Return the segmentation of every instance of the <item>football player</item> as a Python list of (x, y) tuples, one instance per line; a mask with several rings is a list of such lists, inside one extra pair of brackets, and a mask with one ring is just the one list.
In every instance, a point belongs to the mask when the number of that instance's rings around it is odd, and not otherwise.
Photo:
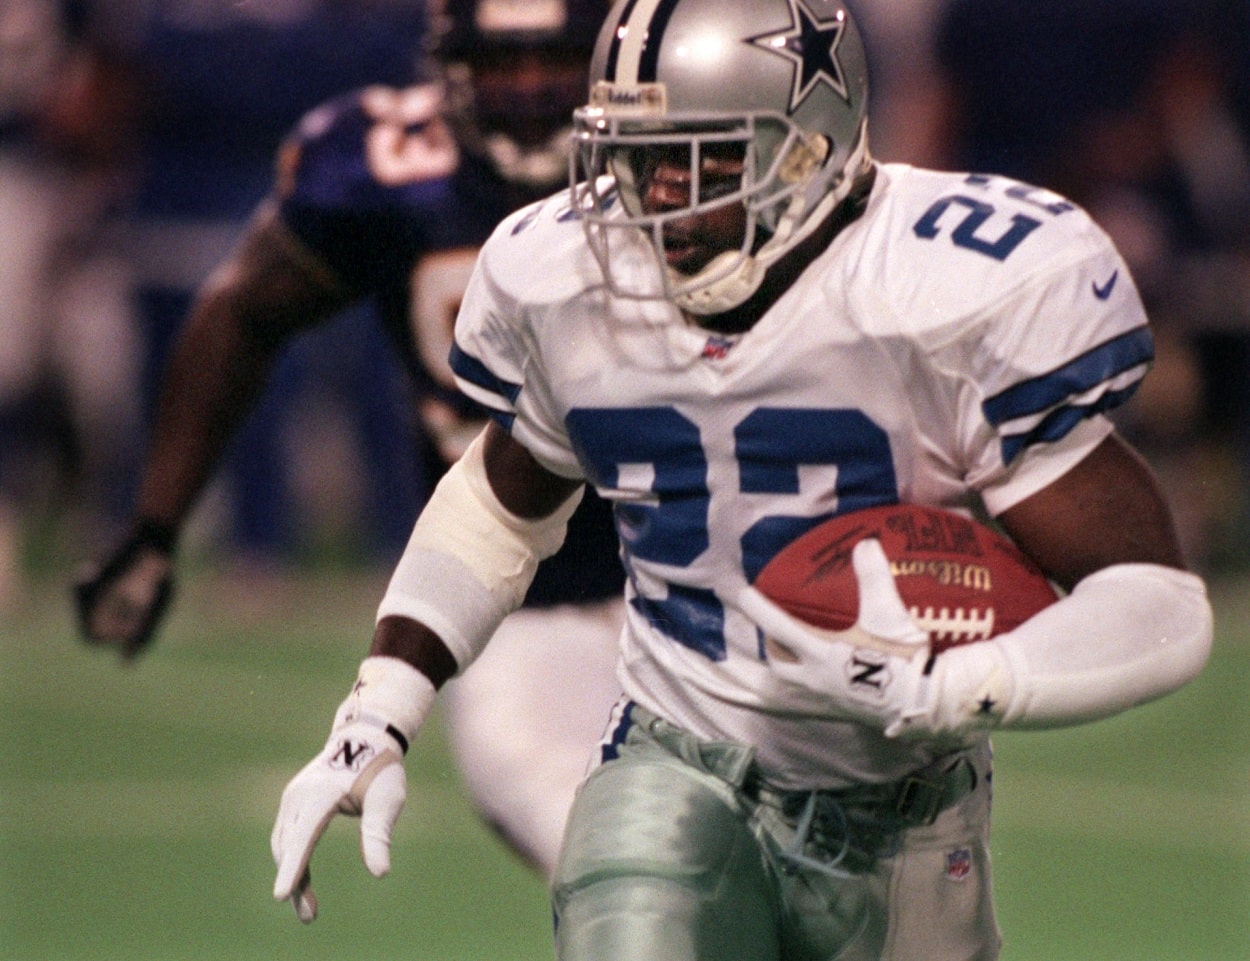
[[(402, 758), (443, 682), (470, 663), (521, 596), (533, 565), (556, 549), (585, 486), (613, 501), (629, 582), (619, 673), (625, 689), (596, 766), (578, 789), (553, 883), (557, 953), (564, 960), (995, 959), (1000, 941), (989, 884), (990, 732), (1090, 722), (1171, 692), (1197, 675), (1208, 656), (1213, 624), (1203, 581), (1186, 569), (1152, 475), (1105, 416), (1130, 396), (1151, 362), (1148, 321), (1122, 258), (1086, 214), (1059, 196), (1016, 181), (873, 162), (864, 135), (868, 69), (857, 29), (842, 3), (810, 0), (617, 0), (597, 41), (589, 102), (576, 116), (574, 187), (508, 217), (484, 246), (457, 319), (453, 364), (463, 390), (492, 410), (493, 420), (442, 481), (420, 517), (379, 608), (372, 646), (323, 750), (287, 786), (273, 833), (277, 896), (311, 917), (309, 856), (333, 813), (360, 814), (365, 864), (376, 874), (389, 869), (387, 841), (405, 794)], [(842, 634), (818, 634), (770, 604), (751, 581), (778, 549), (829, 517), (868, 506), (905, 502), (988, 512), (1067, 594), (1011, 632), (935, 656), (902, 604), (878, 542), (863, 540), (854, 551), (859, 622)], [(769, 658), (770, 636), (795, 658)]]
[[(455, 311), (479, 246), (503, 215), (567, 182), (567, 144), (573, 109), (584, 97), (590, 49), (607, 5), (595, 0), (561, 0), (535, 5), (498, 0), (450, 0), (437, 40), (438, 75), (406, 90), (375, 87), (347, 94), (312, 111), (281, 149), (274, 193), (258, 210), (240, 246), (199, 295), (168, 369), (142, 475), (133, 531), (77, 588), (77, 604), (85, 637), (134, 658), (148, 644), (170, 597), (177, 534), (239, 423), (255, 405), (280, 352), (299, 331), (323, 323), (349, 305), (370, 299), (413, 375), (431, 471), (440, 475), (484, 424), (485, 411), (456, 390), (448, 360)], [(549, 875), (575, 785), (584, 773), (607, 710), (619, 694), (614, 668), (623, 581), (609, 509), (589, 498), (572, 523), (566, 547), (537, 574), (523, 610), (505, 623), (491, 656), (448, 689), (448, 735), (471, 795), (486, 818), (520, 854)]]

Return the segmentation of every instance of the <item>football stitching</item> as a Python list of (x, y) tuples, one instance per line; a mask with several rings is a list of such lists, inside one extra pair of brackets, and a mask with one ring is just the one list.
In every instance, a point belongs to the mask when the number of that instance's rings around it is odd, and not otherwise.
[(916, 624), (931, 635), (932, 640), (972, 641), (988, 639), (993, 636), (995, 617), (994, 608), (988, 608), (982, 611), (970, 611), (963, 608), (941, 608), (912, 606), (908, 610)]

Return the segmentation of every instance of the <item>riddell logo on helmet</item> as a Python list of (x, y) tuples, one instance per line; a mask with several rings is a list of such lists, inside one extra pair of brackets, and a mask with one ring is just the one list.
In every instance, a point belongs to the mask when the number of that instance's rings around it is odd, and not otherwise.
[(590, 106), (609, 114), (618, 115), (656, 115), (665, 113), (667, 108), (666, 88), (661, 83), (647, 83), (626, 85), (600, 81), (591, 89)]

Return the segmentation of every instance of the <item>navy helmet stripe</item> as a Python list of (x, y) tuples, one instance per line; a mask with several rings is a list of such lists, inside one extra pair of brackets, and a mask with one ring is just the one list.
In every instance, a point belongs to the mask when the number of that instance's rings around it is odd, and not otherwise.
[(665, 31), (679, 0), (630, 0), (624, 6), (618, 18), (606, 54), (603, 79), (622, 84), (651, 83), (657, 80), (659, 58)]
[(679, 0), (661, 0), (655, 10), (648, 28), (639, 64), (637, 82), (647, 83), (656, 82), (659, 53), (662, 45), (664, 32)]
[(458, 344), (453, 343), (449, 359), (452, 370), (457, 376), (491, 394), (498, 396), (510, 405), (515, 403), (521, 392), (521, 385), (504, 380), (488, 369), (482, 362), (463, 351)]
[(990, 424), (998, 425), (1039, 413), (1064, 402), (1068, 398), (1081, 394), (1116, 376), (1153, 359), (1153, 339), (1148, 327), (1142, 326), (1104, 343), (1054, 371), (1018, 384), (984, 401), (981, 407)]
[(623, 27), (628, 23), (639, 0), (630, 0), (623, 9), (615, 30), (607, 53), (604, 79), (608, 81), (616, 81), (616, 75), (618, 60), (620, 55), (623, 37)]

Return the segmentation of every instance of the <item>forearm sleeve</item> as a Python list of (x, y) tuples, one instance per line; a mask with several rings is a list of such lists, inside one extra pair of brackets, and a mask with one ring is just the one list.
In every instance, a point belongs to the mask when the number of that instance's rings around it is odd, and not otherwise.
[[(1011, 690), (998, 726), (1005, 728), (1038, 728), (1075, 724), (1107, 717), (1177, 690), (1198, 675), (1208, 659), (1213, 635), (1213, 617), (1203, 581), (1192, 573), (1153, 564), (1118, 564), (1084, 578), (1068, 596), (991, 643), (1007, 664)], [(979, 644), (946, 653), (975, 658)]]
[(539, 562), (557, 551), (564, 539), (568, 521), (583, 495), (580, 489), (548, 517), (531, 520), (512, 514), (496, 497), (487, 478), (483, 454), (483, 439), (480, 435), (444, 476), (419, 517), (378, 610), (377, 619), (398, 615), (420, 622), (437, 634), (463, 669), (476, 658), (505, 616), (520, 606)]

